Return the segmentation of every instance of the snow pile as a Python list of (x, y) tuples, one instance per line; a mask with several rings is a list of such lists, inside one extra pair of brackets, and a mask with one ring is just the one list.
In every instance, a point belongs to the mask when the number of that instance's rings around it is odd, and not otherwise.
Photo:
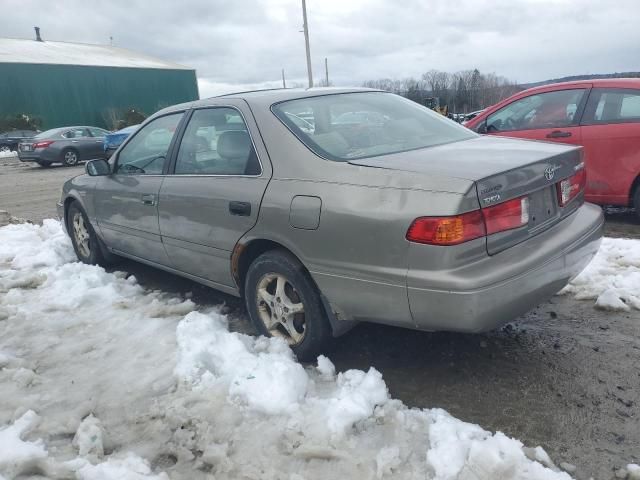
[(568, 480), (548, 460), (549, 469), (534, 459), (549, 459), (541, 448), (532, 456), (518, 441), (453, 418), (444, 411), (410, 409), (390, 396), (380, 373), (374, 369), (337, 372), (328, 357), (319, 357), (317, 366), (300, 366), (282, 340), (253, 337), (229, 331), (226, 318), (213, 308), (197, 312), (191, 301), (144, 289), (131, 277), (75, 262), (71, 247), (58, 222), (46, 220), (43, 225), (13, 225), (0, 228), (0, 392), (0, 477), (11, 479), (23, 474), (40, 474), (49, 478), (104, 479), (252, 479), (383, 478)]
[(0, 158), (11, 158), (16, 157), (16, 159), (18, 155), (17, 152), (11, 151), (0, 151)]
[(46, 459), (48, 454), (41, 440), (33, 442), (23, 440), (24, 435), (28, 432), (38, 423), (39, 419), (38, 415), (31, 410), (25, 413), (10, 426), (0, 429), (0, 474), (12, 478), (28, 471), (32, 471), (41, 461)]
[(595, 299), (597, 308), (608, 310), (630, 311), (632, 309), (640, 309), (640, 240), (604, 238), (600, 250), (585, 270), (572, 281), (561, 293), (569, 293), (581, 300), (588, 300)]

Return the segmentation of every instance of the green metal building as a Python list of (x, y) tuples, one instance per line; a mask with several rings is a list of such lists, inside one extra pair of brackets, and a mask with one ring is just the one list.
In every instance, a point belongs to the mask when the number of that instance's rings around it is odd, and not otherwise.
[(114, 117), (129, 109), (134, 109), (149, 115), (166, 106), (198, 99), (198, 90), (195, 70), (113, 46), (34, 40), (0, 38), (0, 118), (24, 114), (42, 119), (42, 129), (73, 125), (90, 125), (109, 128), (113, 122)]

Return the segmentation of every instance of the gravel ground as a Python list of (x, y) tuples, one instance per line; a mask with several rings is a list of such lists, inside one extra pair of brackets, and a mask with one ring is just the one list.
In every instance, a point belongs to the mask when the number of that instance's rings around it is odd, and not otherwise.
[[(382, 372), (393, 396), (414, 407), (442, 407), (461, 419), (479, 424), (487, 429), (500, 430), (530, 446), (543, 445), (556, 463), (565, 462), (577, 465), (576, 479), (611, 479), (614, 471), (630, 462), (640, 463), (640, 370), (640, 312), (623, 313), (595, 311), (593, 303), (557, 296), (502, 330), (482, 335), (418, 332), (376, 325), (361, 325), (337, 341), (330, 356), (339, 369), (375, 367)], [(83, 167), (46, 169), (20, 164), (15, 158), (0, 159), (0, 209), (35, 222), (55, 216), (55, 206), (63, 181), (83, 172)], [(252, 332), (238, 300), (172, 275), (131, 262), (124, 262), (119, 268), (135, 274), (143, 285), (175, 292), (194, 292), (194, 301), (203, 305), (225, 303), (237, 330)], [(640, 222), (630, 209), (607, 209), (607, 230), (609, 236), (640, 238)]]

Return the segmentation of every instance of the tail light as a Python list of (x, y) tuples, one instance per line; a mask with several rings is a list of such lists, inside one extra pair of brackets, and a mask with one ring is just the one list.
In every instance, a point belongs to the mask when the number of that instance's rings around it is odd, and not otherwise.
[(41, 141), (43, 142), (38, 142), (33, 145), (34, 150), (35, 149), (40, 148), (46, 148), (50, 146), (55, 141)]
[(559, 206), (563, 207), (573, 200), (581, 191), (583, 191), (586, 185), (586, 170), (582, 167), (577, 173), (572, 176), (557, 183), (556, 186)]
[(528, 224), (529, 218), (529, 201), (528, 197), (522, 197), (513, 199), (482, 210), (487, 231), (487, 235), (517, 228)]
[(456, 245), (486, 235), (485, 226), (481, 212), (479, 210), (455, 216), (443, 217), (421, 217), (414, 220), (407, 232), (406, 237), (410, 242), (438, 245)]
[(413, 221), (406, 234), (406, 240), (417, 243), (436, 245), (455, 245), (488, 235), (521, 227), (528, 224), (529, 218), (529, 202), (528, 197), (521, 197), (486, 208), (455, 216), (441, 217), (420, 217)]

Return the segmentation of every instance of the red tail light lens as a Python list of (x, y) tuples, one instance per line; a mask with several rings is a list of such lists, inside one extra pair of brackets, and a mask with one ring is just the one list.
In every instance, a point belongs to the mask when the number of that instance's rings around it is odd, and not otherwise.
[(51, 145), (55, 141), (44, 141), (36, 143), (33, 146), (34, 149), (41, 148), (46, 148)]
[(447, 217), (421, 217), (414, 220), (407, 232), (406, 236), (407, 240), (417, 243), (437, 245), (456, 245), (477, 238), (486, 236), (484, 221), (480, 210), (459, 215)]
[(529, 218), (529, 202), (528, 197), (521, 197), (498, 204), (488, 208), (482, 209), (487, 232), (487, 235), (517, 228), (528, 224)]
[(559, 205), (562, 207), (566, 206), (570, 202), (582, 191), (583, 191), (586, 185), (586, 170), (582, 167), (577, 173), (570, 177), (561, 181), (556, 184)]
[(413, 221), (406, 234), (406, 239), (412, 242), (435, 245), (455, 245), (492, 234), (521, 227), (528, 224), (529, 218), (529, 202), (528, 197), (520, 197), (491, 207), (455, 216), (445, 217), (421, 217)]

